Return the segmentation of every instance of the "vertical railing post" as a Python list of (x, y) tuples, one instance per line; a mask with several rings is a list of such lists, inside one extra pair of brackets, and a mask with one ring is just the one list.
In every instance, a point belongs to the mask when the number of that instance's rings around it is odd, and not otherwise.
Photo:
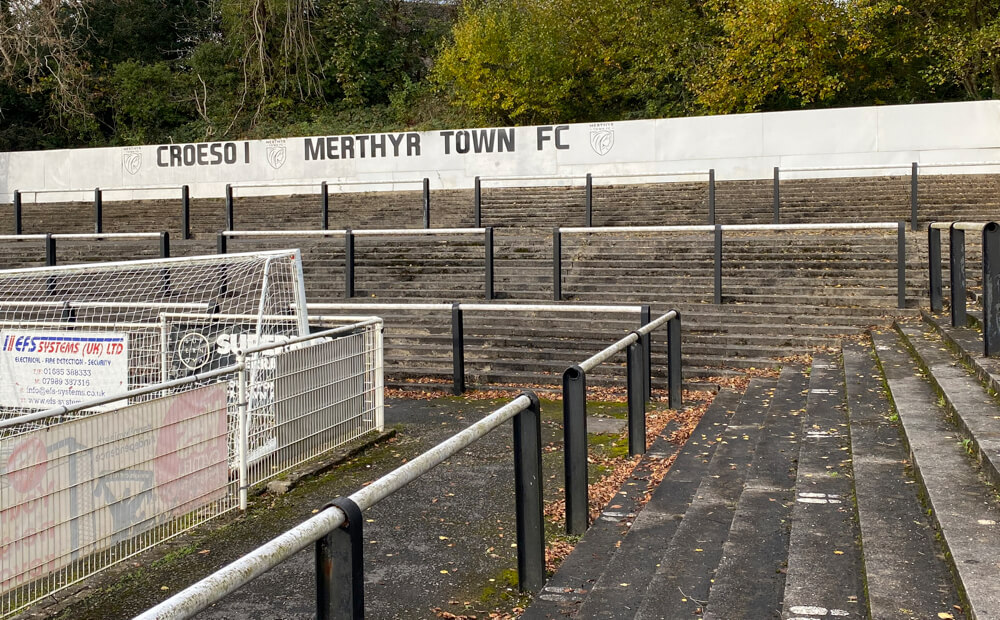
[(429, 178), (423, 178), (423, 227), (428, 230), (431, 226), (430, 221), (430, 210), (431, 206), (430, 193)]
[(941, 253), (941, 238), (940, 229), (933, 226), (933, 224), (928, 224), (928, 256), (929, 278), (930, 307), (932, 312), (938, 313), (943, 310), (943, 297)]
[(217, 254), (227, 254), (227, 246), (228, 244), (227, 237), (224, 232), (220, 231), (217, 236)]
[(779, 167), (775, 166), (773, 170), (773, 224), (780, 224), (780, 176)]
[(593, 224), (592, 212), (593, 206), (592, 200), (593, 198), (592, 174), (587, 172), (586, 177), (585, 200), (585, 226), (590, 228)]
[(668, 370), (668, 408), (673, 409), (680, 409), (683, 403), (682, 384), (682, 372), (681, 327), (681, 314), (675, 310), (677, 316), (667, 322)]
[(162, 231), (159, 235), (159, 242), (160, 258), (170, 258), (170, 246), (169, 231)]
[(481, 227), (481, 180), (479, 176), (476, 176), (474, 182), (474, 227), (478, 228)]
[(484, 249), (485, 271), (484, 290), (485, 288), (485, 299), (491, 301), (495, 298), (494, 283), (494, 231), (493, 227), (486, 227), (484, 234)]
[(630, 456), (640, 455), (645, 453), (646, 422), (645, 424), (646, 402), (644, 374), (645, 358), (642, 336), (634, 332), (637, 337), (637, 341), (627, 347), (627, 399), (628, 421), (628, 444)]
[(318, 620), (362, 620), (364, 616), (364, 547), (362, 510), (351, 498), (342, 498), (332, 501), (325, 509), (335, 506), (343, 511), (346, 519), (342, 526), (315, 541), (316, 604)]
[(589, 524), (588, 505), (588, 477), (587, 452), (588, 446), (586, 416), (586, 373), (580, 366), (574, 365), (563, 372), (563, 408), (565, 495), (567, 533), (571, 535), (581, 535), (585, 533)]
[(236, 358), (241, 368), (238, 372), (237, 383), (237, 429), (238, 491), (239, 510), (247, 510), (248, 506), (249, 475), (248, 471), (249, 463), (249, 435), (250, 429), (249, 424), (248, 379), (249, 369), (246, 362), (247, 358), (241, 351)]
[(349, 299), (354, 297), (355, 293), (355, 236), (351, 229), (346, 229), (345, 234), (345, 297)]
[(95, 188), (94, 201), (95, 234), (101, 234), (103, 231), (103, 207), (102, 192), (100, 188)]
[(915, 231), (918, 230), (918, 208), (919, 204), (918, 197), (918, 162), (912, 162), (911, 175), (911, 201), (910, 199), (911, 207), (911, 230)]
[(952, 327), (966, 327), (967, 323), (966, 306), (965, 239), (964, 230), (955, 228), (954, 222), (950, 227), (949, 242), (950, 294), (950, 310)]
[(45, 240), (45, 261), (46, 266), (56, 266), (56, 242), (51, 233), (46, 233)]
[[(645, 396), (648, 401), (652, 401), (652, 388), (651, 384), (652, 380), (651, 350), (652, 338), (650, 333), (646, 333), (642, 338), (642, 343), (645, 354), (645, 367), (644, 372), (645, 392)], [(651, 322), (651, 308), (649, 304), (643, 304), (640, 308), (640, 327), (644, 326)]]
[(181, 189), (182, 210), (181, 233), (182, 233), (181, 237), (183, 240), (187, 240), (191, 238), (190, 227), (190, 191), (189, 186), (185, 184)]
[(718, 305), (722, 303), (722, 229), (721, 225), (716, 224), (714, 231), (714, 303)]
[(234, 207), (233, 188), (231, 184), (227, 184), (225, 190), (226, 225), (228, 230), (234, 230)]
[(904, 221), (900, 220), (898, 223), (897, 238), (897, 288), (898, 308), (905, 309), (906, 301), (906, 233)]
[(543, 519), (541, 419), (539, 398), (532, 392), (528, 391), (521, 393), (530, 399), (531, 405), (513, 418), (515, 478), (515, 497), (517, 528), (518, 572), (519, 589), (523, 592), (538, 592), (545, 583), (545, 536)]
[(561, 230), (557, 227), (553, 229), (553, 300), (558, 301), (562, 300), (561, 261)]
[(328, 183), (324, 180), (321, 184), (321, 222), (323, 230), (329, 230), (329, 198)]
[(464, 318), (460, 303), (455, 302), (452, 306), (452, 346), (453, 368), (453, 393), (460, 396), (465, 390), (464, 334)]
[(982, 230), (983, 292), (983, 319), (984, 353), (986, 357), (996, 356), (1000, 351), (1000, 226), (995, 222), (989, 222)]
[(709, 170), (708, 193), (708, 224), (712, 225), (716, 225), (716, 198), (715, 175), (715, 168)]
[(14, 234), (18, 235), (22, 234), (22, 197), (20, 191), (15, 190), (13, 196), (14, 218)]

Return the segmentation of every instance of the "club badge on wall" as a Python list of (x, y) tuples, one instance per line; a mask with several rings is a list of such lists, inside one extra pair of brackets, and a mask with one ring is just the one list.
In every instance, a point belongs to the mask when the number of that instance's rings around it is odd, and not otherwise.
[(122, 158), (122, 164), (124, 169), (131, 175), (135, 175), (141, 168), (142, 160), (141, 147), (127, 147), (123, 149)]
[(614, 145), (614, 127), (612, 123), (595, 123), (590, 125), (590, 143), (592, 148), (598, 155), (603, 156), (610, 152)]
[(266, 140), (266, 157), (269, 164), (273, 169), (280, 169), (286, 161), (287, 157), (287, 149), (285, 139), (274, 139), (272, 140)]

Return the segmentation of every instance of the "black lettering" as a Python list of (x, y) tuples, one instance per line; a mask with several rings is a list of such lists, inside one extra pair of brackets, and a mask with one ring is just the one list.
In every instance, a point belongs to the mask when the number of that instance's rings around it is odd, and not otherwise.
[(472, 133), (473, 150), (477, 153), (485, 152), (490, 153), (494, 152), (496, 133), (495, 129), (486, 130), (484, 129)]
[(208, 147), (209, 145), (205, 143), (200, 143), (202, 144), (197, 145), (197, 161), (198, 165), (208, 165)]
[(371, 138), (371, 153), (372, 157), (385, 157), (386, 154), (385, 135), (373, 135)]
[(456, 152), (460, 154), (464, 154), (469, 152), (470, 146), (469, 131), (457, 131), (455, 138), (455, 144)]
[(393, 156), (398, 158), (399, 154), (399, 147), (403, 140), (405, 134), (397, 134), (393, 135), (388, 135), (389, 139), (393, 147)]
[(420, 134), (416, 133), (407, 133), (407, 156), (420, 156)]
[(498, 152), (515, 152), (515, 131), (513, 127), (508, 129), (500, 129), (498, 136), (499, 137), (498, 144)]
[(167, 167), (169, 164), (163, 161), (162, 154), (168, 152), (169, 147), (165, 146), (159, 146), (157, 149), (157, 165), (160, 167)]
[(358, 148), (361, 158), (365, 158), (366, 156), (365, 146), (370, 137), (366, 135), (356, 136), (355, 139), (359, 146)]
[(344, 136), (340, 138), (341, 146), (341, 151), (344, 158), (354, 158), (354, 138), (350, 136)]
[(196, 161), (196, 150), (194, 145), (184, 145), (182, 150), (183, 158), (183, 162), (185, 166), (193, 166)]
[(456, 132), (452, 131), (441, 131), (440, 134), (445, 140), (445, 148), (444, 150), (445, 154), (450, 154), (450, 142), (451, 136)]
[(547, 135), (552, 131), (552, 126), (541, 126), (537, 128), (537, 150), (542, 150), (544, 142), (551, 140), (551, 136)]
[(333, 160), (341, 158), (338, 152), (339, 141), (339, 137), (327, 137), (327, 158)]
[(222, 149), (222, 145), (218, 143), (213, 143), (210, 148), (210, 153), (213, 158), (209, 161), (210, 165), (219, 165), (223, 160)]
[(170, 153), (171, 167), (179, 166), (182, 165), (181, 147), (173, 144), (170, 148)]
[[(224, 160), (226, 164), (235, 164), (237, 161), (237, 151), (235, 143), (230, 142), (225, 144), (223, 148), (224, 156)], [(247, 162), (249, 161), (247, 158)]]
[(555, 140), (556, 148), (560, 150), (565, 150), (570, 148), (568, 143), (563, 143), (561, 137), (561, 133), (569, 129), (569, 125), (561, 125), (556, 127), (555, 132)]
[(321, 160), (325, 159), (325, 154), (322, 148), (323, 138), (316, 139), (315, 143), (311, 138), (305, 138), (304, 142), (305, 156), (305, 161)]
[[(250, 146), (249, 142), (244, 142), (244, 155), (245, 163), (248, 164), (250, 163)], [(235, 143), (233, 146), (235, 152)], [(234, 160), (235, 162), (235, 157)]]

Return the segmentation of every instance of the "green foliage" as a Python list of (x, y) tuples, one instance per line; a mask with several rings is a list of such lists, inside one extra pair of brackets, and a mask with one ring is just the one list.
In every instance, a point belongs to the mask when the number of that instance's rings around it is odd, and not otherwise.
[(139, 144), (169, 141), (171, 129), (186, 123), (195, 110), (191, 98), (192, 87), (189, 75), (173, 72), (166, 62), (146, 65), (133, 61), (126, 61), (116, 65), (111, 80), (113, 88), (113, 108), (116, 131), (115, 136), (117, 142), (123, 144)]

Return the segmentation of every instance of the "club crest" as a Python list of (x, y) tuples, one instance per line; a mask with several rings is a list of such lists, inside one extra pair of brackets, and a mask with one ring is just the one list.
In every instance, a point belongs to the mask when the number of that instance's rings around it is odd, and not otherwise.
[(614, 128), (612, 123), (596, 123), (590, 125), (590, 143), (592, 148), (598, 155), (603, 156), (612, 150), (614, 143)]
[(140, 150), (137, 146), (125, 149), (122, 155), (122, 164), (124, 169), (131, 175), (135, 175), (141, 168), (142, 159)]
[(281, 169), (287, 158), (287, 148), (284, 140), (266, 140), (266, 157), (269, 164), (273, 169)]

